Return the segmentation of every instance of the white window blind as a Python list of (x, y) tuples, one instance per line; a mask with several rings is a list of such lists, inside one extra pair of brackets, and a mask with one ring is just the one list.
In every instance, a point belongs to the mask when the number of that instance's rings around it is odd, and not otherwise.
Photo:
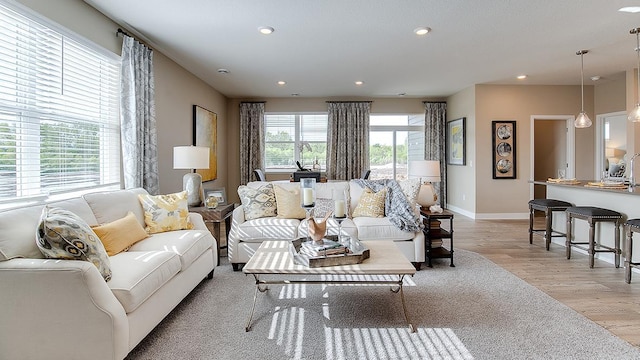
[(305, 167), (311, 169), (315, 161), (324, 169), (326, 161), (326, 146), (328, 118), (327, 114), (265, 114), (265, 170), (270, 171), (291, 171), (297, 169), (295, 162), (299, 161)]
[(65, 30), (21, 8), (0, 3), (0, 202), (13, 201), (116, 184), (120, 183), (119, 98), (119, 58), (93, 46), (88, 46), (86, 40), (71, 35)]

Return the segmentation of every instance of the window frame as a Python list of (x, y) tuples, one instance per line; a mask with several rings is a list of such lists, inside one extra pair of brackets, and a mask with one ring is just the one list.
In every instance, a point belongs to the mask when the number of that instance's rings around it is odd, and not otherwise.
[[(393, 179), (397, 179), (398, 174), (397, 173), (397, 132), (407, 132), (408, 137), (410, 132), (420, 132), (424, 133), (425, 129), (425, 124), (419, 125), (369, 125), (369, 133), (376, 132), (392, 132), (392, 160), (394, 165), (393, 168)], [(373, 117), (396, 116), (406, 116), (408, 121), (413, 117), (419, 116), (423, 118), (423, 114), (370, 114), (370, 119)], [(408, 153), (407, 163), (415, 159), (411, 159)], [(369, 169), (373, 170), (371, 164)], [(372, 146), (371, 142), (368, 146)], [(424, 151), (423, 156), (424, 158)]]
[[(325, 132), (325, 141), (302, 141), (301, 136), (302, 132), (301, 127), (301, 120), (303, 116), (310, 115), (319, 115), (326, 116), (327, 124), (328, 127), (328, 112), (265, 112), (264, 117), (264, 129), (265, 137), (264, 141), (265, 145), (265, 157), (262, 161), (262, 167), (264, 168), (265, 174), (288, 174), (299, 169), (294, 164), (292, 167), (286, 168), (281, 167), (275, 168), (266, 166), (266, 149), (267, 143), (293, 144), (294, 148), (294, 163), (301, 160), (302, 149), (303, 149), (305, 143), (310, 144), (325, 144), (325, 148), (327, 143)], [(267, 116), (276, 116), (280, 115), (295, 116), (293, 141), (266, 141), (267, 127)], [(326, 171), (326, 165), (321, 165), (320, 171)], [(304, 164), (308, 166), (310, 164)]]
[[(60, 94), (52, 93), (58, 100), (44, 106), (39, 105), (39, 96), (34, 95), (34, 104), (20, 105), (18, 94), (15, 99), (0, 100), (0, 111), (6, 115), (10, 126), (8, 134), (14, 131), (15, 153), (15, 196), (0, 199), (0, 209), (67, 199), (98, 189), (118, 189), (122, 187), (119, 109), (120, 76), (119, 65), (121, 57), (112, 52), (21, 4), (11, 1), (0, 1), (2, 7), (17, 14), (18, 21), (24, 18), (25, 28), (43, 31), (52, 34), (52, 38), (32, 34), (30, 39), (46, 41), (59, 38), (61, 43), (53, 42), (62, 49), (59, 54), (60, 68)], [(93, 141), (97, 140), (98, 163), (84, 166), (98, 167), (89, 176), (97, 175), (99, 184), (82, 184), (51, 191), (43, 188), (43, 161), (41, 150), (46, 142), (39, 132), (46, 123), (58, 127), (68, 124), (90, 129), (92, 125), (97, 125), (93, 137), (83, 138), (90, 140), (79, 149), (93, 149)], [(105, 78), (99, 84), (109, 84), (105, 87), (100, 85), (93, 89), (101, 100), (107, 93), (111, 96), (95, 105), (102, 110), (104, 105), (108, 115), (96, 117), (90, 113), (72, 112), (91, 105), (76, 105), (70, 109), (64, 106), (64, 101), (82, 100), (93, 101), (97, 99), (80, 96), (64, 99), (66, 91), (64, 86), (73, 74), (74, 69), (104, 70), (106, 65), (109, 69)], [(90, 50), (89, 56), (98, 68), (81, 68), (74, 65), (73, 60), (79, 60), (86, 50)], [(24, 144), (18, 147), (20, 132), (29, 127), (29, 132), (39, 139), (28, 141), (25, 145), (33, 147), (24, 158), (26, 149)], [(66, 177), (67, 167), (56, 169), (54, 176), (64, 176), (60, 184), (73, 184), (76, 179)], [(15, 25), (9, 25), (7, 35), (10, 42), (16, 41), (12, 34), (19, 34), (13, 30)], [(32, 182), (24, 191), (17, 186), (26, 179)], [(36, 94), (41, 90), (29, 85), (27, 94)], [(71, 93), (86, 91), (86, 87), (70, 88)], [(72, 134), (64, 132), (60, 133), (52, 132), (51, 135), (62, 134), (63, 138)], [(32, 160), (26, 168), (20, 163), (25, 160)], [(70, 61), (65, 62), (67, 53), (71, 54)], [(38, 76), (33, 78), (40, 81), (47, 80)], [(27, 57), (25, 61), (30, 64), (32, 57)], [(7, 79), (11, 79), (16, 75), (8, 75)], [(26, 55), (34, 54), (31, 49)], [(74, 176), (84, 176), (80, 172)], [(31, 172), (32, 176), (24, 173)], [(35, 170), (38, 174), (32, 175)]]

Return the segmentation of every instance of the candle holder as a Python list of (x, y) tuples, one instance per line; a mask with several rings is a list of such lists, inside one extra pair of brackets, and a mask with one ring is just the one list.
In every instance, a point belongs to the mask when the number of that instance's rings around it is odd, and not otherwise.
[(346, 213), (346, 203), (347, 195), (346, 190), (341, 191), (334, 189), (333, 194), (334, 206), (333, 217), (338, 224), (338, 242), (342, 243), (342, 222), (347, 218)]
[(305, 210), (306, 214), (305, 222), (307, 220), (307, 239), (310, 240), (311, 239), (310, 232), (310, 228), (309, 221), (316, 221), (311, 217), (311, 213), (315, 206), (316, 199), (315, 192), (316, 178), (300, 178), (301, 196), (301, 207)]

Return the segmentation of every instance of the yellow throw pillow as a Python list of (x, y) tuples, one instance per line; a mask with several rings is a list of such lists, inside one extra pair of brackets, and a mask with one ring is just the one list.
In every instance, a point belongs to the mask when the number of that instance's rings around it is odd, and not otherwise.
[(92, 227), (93, 230), (98, 236), (106, 250), (108, 255), (111, 256), (127, 250), (135, 243), (148, 237), (149, 236), (132, 212), (129, 212), (124, 218), (116, 220), (112, 222)]
[(377, 193), (369, 188), (365, 188), (353, 213), (353, 217), (375, 217), (377, 218), (385, 216), (385, 200), (387, 191), (386, 188), (379, 191)]
[(193, 229), (193, 225), (188, 218), (188, 214), (187, 191), (172, 194), (152, 196), (153, 195), (138, 195), (140, 201), (145, 212), (145, 222), (146, 226), (145, 231), (150, 234), (169, 231), (187, 229)]
[(274, 189), (277, 207), (277, 218), (302, 219), (306, 217), (306, 211), (301, 207), (300, 192), (299, 187), (292, 190), (288, 190), (274, 184)]

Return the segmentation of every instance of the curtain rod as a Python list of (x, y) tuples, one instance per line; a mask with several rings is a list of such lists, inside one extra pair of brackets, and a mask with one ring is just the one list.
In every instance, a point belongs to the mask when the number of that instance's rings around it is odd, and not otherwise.
[(240, 104), (244, 104), (259, 103), (266, 103), (266, 101), (241, 101)]
[(444, 101), (423, 101), (423, 104), (432, 103), (442, 103), (446, 104), (448, 102)]
[(116, 32), (116, 37), (120, 35), (121, 34), (132, 38), (141, 44), (146, 47), (150, 50), (153, 51), (153, 49), (148, 45), (144, 42), (132, 35), (131, 35), (125, 31), (121, 28), (118, 28)]
[(371, 103), (374, 101), (326, 101), (326, 103)]

